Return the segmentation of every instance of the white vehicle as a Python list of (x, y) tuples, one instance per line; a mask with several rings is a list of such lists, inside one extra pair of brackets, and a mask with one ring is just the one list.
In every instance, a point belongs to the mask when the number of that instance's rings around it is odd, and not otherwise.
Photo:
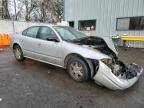
[(13, 49), (14, 53), (15, 56), (18, 61), (22, 61), (26, 58), (28, 58), (40, 61), (46, 63), (61, 67), (66, 69), (67, 71), (73, 79), (80, 82), (85, 81), (91, 78), (92, 79), (98, 84), (102, 86), (104, 86), (110, 89), (117, 90), (115, 89), (123, 90), (128, 88), (135, 84), (139, 77), (142, 73), (143, 72), (143, 68), (135, 64), (131, 64), (127, 66), (122, 62), (118, 59), (116, 50), (115, 49), (113, 43), (109, 38), (103, 39), (99, 37), (91, 36), (87, 36), (80, 32), (70, 27), (63, 26), (47, 25), (40, 25), (36, 26), (33, 26), (29, 28), (28, 28), (22, 32), (18, 33), (12, 35), (12, 41), (11, 45)]

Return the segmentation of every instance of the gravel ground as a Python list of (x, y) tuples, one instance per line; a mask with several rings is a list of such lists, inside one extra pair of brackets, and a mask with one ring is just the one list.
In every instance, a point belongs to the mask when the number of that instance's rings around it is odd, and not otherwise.
[[(3, 50), (0, 49), (0, 108), (144, 108), (144, 76), (142, 76), (136, 84), (132, 87), (124, 91), (113, 91), (106, 88), (101, 87), (97, 85), (92, 81), (88, 81), (83, 83), (74, 82), (65, 71), (64, 69), (58, 68), (54, 66), (42, 63), (28, 59), (24, 62), (20, 63), (16, 61), (10, 48), (3, 48)], [(135, 49), (129, 48), (126, 52), (120, 47), (119, 52), (120, 59), (126, 63), (130, 63), (134, 62), (143, 66), (144, 68), (144, 49)]]

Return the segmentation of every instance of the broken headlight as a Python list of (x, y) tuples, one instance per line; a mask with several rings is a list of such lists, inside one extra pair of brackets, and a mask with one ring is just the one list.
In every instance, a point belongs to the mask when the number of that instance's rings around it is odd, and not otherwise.
[(112, 59), (102, 59), (101, 61), (107, 65), (111, 65), (112, 63)]

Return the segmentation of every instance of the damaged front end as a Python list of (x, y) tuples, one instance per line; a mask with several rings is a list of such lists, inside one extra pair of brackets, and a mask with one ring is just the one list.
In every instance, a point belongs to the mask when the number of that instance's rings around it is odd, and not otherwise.
[(127, 66), (126, 66), (120, 61), (116, 63), (110, 65), (103, 63), (105, 62), (99, 61), (99, 67), (98, 71), (96, 68), (97, 73), (96, 74), (93, 78), (97, 84), (101, 85), (113, 90), (123, 90), (128, 88), (132, 86), (136, 83), (143, 71), (143, 68), (135, 64), (131, 64)]
[(143, 70), (143, 68), (134, 63), (130, 64), (131, 65), (126, 65), (121, 61), (119, 60), (115, 51), (113, 47), (109, 47), (114, 45), (111, 44), (113, 44), (112, 42), (108, 44), (106, 43), (108, 42), (103, 39), (98, 37), (95, 37), (91, 36), (93, 37), (89, 37), (79, 40), (73, 42), (75, 43), (82, 46), (83, 47), (89, 48), (100, 51), (102, 53), (107, 55), (112, 58), (111, 59), (107, 58), (109, 59), (96, 60), (97, 64), (96, 62), (95, 67), (94, 65), (95, 70), (94, 74), (92, 76), (96, 83), (102, 86), (104, 86), (110, 89), (115, 90), (123, 90), (128, 88), (134, 85), (142, 74)]

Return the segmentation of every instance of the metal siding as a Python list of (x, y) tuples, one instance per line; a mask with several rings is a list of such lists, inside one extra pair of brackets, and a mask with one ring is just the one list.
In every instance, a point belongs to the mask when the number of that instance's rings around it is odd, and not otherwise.
[[(143, 35), (144, 37), (144, 31), (116, 31), (116, 18), (123, 17), (142, 16), (144, 16), (144, 0), (65, 0), (65, 19), (68, 21), (75, 21), (75, 28), (78, 28), (78, 21), (81, 20), (96, 19), (96, 31), (92, 32), (96, 35), (103, 36), (111, 36), (114, 34), (120, 35), (124, 34), (133, 35)], [(144, 42), (130, 42), (129, 45), (135, 47), (144, 47)]]

